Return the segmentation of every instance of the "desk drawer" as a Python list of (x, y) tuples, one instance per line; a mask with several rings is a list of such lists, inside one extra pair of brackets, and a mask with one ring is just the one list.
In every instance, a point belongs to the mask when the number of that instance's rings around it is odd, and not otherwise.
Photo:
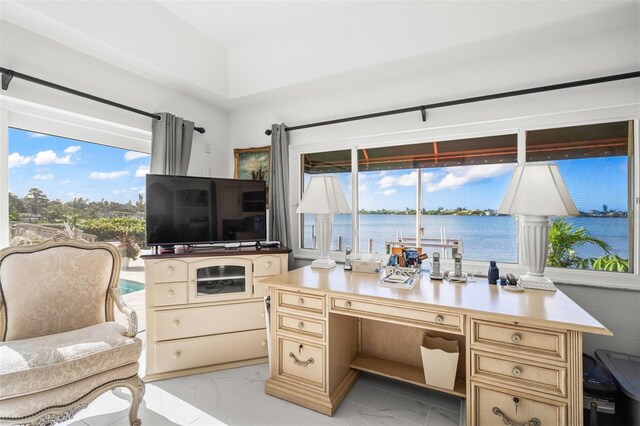
[(187, 303), (187, 286), (186, 282), (179, 282), (177, 283), (168, 283), (156, 284), (153, 289), (153, 302), (154, 306), (162, 306), (183, 304)]
[(472, 350), (472, 354), (471, 371), (472, 379), (481, 378), (504, 381), (508, 385), (517, 386), (526, 389), (538, 391), (563, 397), (567, 397), (567, 371), (566, 367), (554, 366), (545, 364), (535, 363), (515, 358), (510, 358), (479, 352)]
[(386, 303), (382, 303), (356, 300), (349, 298), (335, 297), (331, 297), (331, 311), (361, 317), (375, 319), (379, 319), (402, 324), (406, 324), (416, 326), (428, 326), (433, 329), (440, 330), (445, 330), (452, 333), (462, 334), (464, 319), (462, 315), (415, 308), (390, 305)]
[[(567, 403), (555, 402), (548, 399), (539, 399), (522, 393), (480, 384), (472, 381), (471, 386), (472, 397), (471, 405), (474, 409), (471, 414), (471, 420), (470, 424), (486, 426), (522, 425), (567, 426)], [(534, 419), (538, 419), (538, 423), (534, 423)]]
[(531, 356), (535, 354), (549, 359), (566, 362), (566, 348), (567, 334), (561, 331), (545, 330), (531, 328), (514, 325), (488, 322), (489, 321), (472, 320), (472, 328), (471, 345), (478, 347), (484, 347), (493, 352), (499, 352), (505, 349)]
[(156, 343), (155, 358), (156, 373), (166, 372), (246, 360), (267, 357), (267, 339), (265, 329), (211, 336), (199, 337), (174, 341)]
[(260, 256), (254, 259), (254, 278), (269, 276), (281, 274), (281, 258), (277, 256), (266, 255), (264, 256)]
[(249, 330), (262, 329), (266, 327), (263, 301), (258, 302), (178, 309), (159, 311), (154, 312), (155, 326), (155, 340), (157, 341), (225, 333)]
[(315, 314), (324, 316), (325, 310), (325, 301), (324, 297), (320, 296), (297, 292), (278, 291), (277, 303), (279, 308), (291, 309), (293, 310), (310, 314)]
[(153, 264), (154, 282), (158, 283), (184, 281), (187, 281), (187, 265), (185, 262), (178, 260), (163, 260)]
[(325, 350), (324, 346), (317, 346), (291, 339), (279, 337), (278, 340), (280, 359), (278, 372), (280, 377), (294, 381), (297, 384), (303, 384), (315, 388), (324, 389), (325, 381), (325, 373), (324, 369), (325, 361)]
[(278, 331), (292, 333), (302, 336), (324, 340), (325, 330), (325, 322), (320, 320), (313, 320), (305, 318), (297, 317), (287, 314), (279, 314), (278, 317), (277, 327)]

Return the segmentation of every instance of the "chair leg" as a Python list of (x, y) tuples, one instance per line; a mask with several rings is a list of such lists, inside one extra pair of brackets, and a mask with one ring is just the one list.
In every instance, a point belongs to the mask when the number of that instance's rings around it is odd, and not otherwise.
[(145, 385), (138, 375), (136, 375), (123, 385), (130, 389), (132, 397), (131, 402), (129, 413), (129, 421), (131, 426), (141, 426), (142, 423), (138, 416), (138, 410), (141, 403), (143, 399), (145, 391)]

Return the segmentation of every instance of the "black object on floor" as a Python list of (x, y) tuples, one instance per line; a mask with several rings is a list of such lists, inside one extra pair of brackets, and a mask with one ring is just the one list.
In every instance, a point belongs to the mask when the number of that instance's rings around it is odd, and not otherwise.
[(583, 394), (584, 426), (610, 426), (615, 425), (616, 399), (617, 387), (614, 378), (604, 365), (589, 355), (583, 353)]
[(599, 349), (594, 352), (596, 356), (609, 370), (613, 376), (616, 382), (618, 391), (616, 397), (616, 424), (621, 426), (628, 425), (640, 425), (640, 356), (626, 354)]

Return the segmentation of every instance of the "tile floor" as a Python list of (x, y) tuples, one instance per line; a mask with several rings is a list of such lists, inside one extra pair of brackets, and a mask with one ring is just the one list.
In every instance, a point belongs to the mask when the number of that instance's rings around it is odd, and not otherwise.
[[(364, 373), (334, 415), (329, 417), (265, 394), (264, 383), (268, 376), (268, 364), (262, 364), (234, 369), (147, 383), (145, 396), (139, 414), (144, 426), (167, 425), (290, 425), (294, 426), (323, 425), (342, 425), (456, 426), (461, 424), (461, 407), (464, 412), (464, 400), (455, 397)], [(86, 409), (78, 413), (74, 419), (64, 424), (77, 426), (96, 425), (128, 425), (129, 391), (118, 390), (101, 395)]]

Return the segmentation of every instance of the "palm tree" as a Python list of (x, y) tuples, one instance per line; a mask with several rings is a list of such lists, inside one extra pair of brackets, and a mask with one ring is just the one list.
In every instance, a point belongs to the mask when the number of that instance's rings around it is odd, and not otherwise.
[[(547, 266), (558, 267), (588, 269), (600, 258), (582, 258), (576, 254), (576, 249), (585, 245), (592, 244), (601, 248), (605, 253), (603, 257), (611, 257), (611, 248), (609, 244), (597, 238), (590, 236), (588, 232), (583, 227), (575, 228), (563, 218), (559, 217), (553, 220), (549, 234), (550, 251), (547, 262)], [(601, 262), (596, 264), (600, 267)]]

